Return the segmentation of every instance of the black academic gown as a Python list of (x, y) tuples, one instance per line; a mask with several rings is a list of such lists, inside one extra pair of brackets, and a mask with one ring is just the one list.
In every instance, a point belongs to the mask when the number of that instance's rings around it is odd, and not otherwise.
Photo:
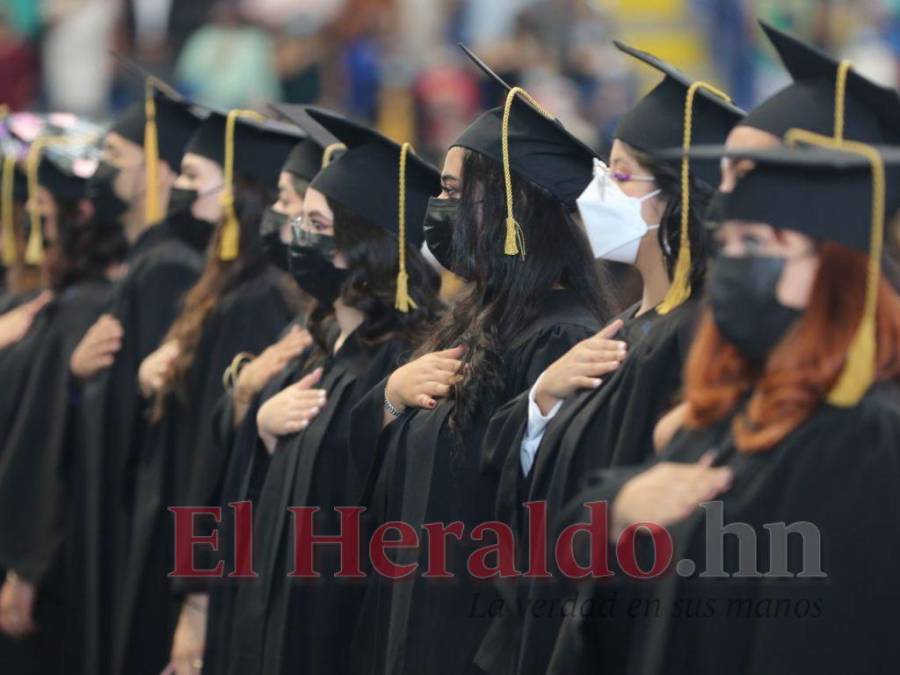
[[(293, 568), (293, 525), (287, 509), (292, 506), (316, 506), (322, 510), (315, 516), (315, 533), (333, 535), (340, 532), (340, 519), (334, 507), (357, 505), (362, 488), (348, 469), (350, 461), (350, 411), (363, 395), (398, 366), (410, 351), (406, 340), (394, 339), (378, 344), (366, 344), (355, 331), (340, 349), (321, 364), (324, 369), (319, 387), (327, 391), (327, 404), (304, 432), (281, 439), (272, 456), (259, 496), (254, 522), (254, 536), (256, 544), (255, 569), (260, 578), (242, 581), (237, 584), (226, 672), (232, 675), (296, 673), (331, 675), (350, 673), (347, 640), (352, 632), (364, 588), (364, 580), (335, 578), (341, 563), (337, 547), (319, 548), (315, 558), (319, 579), (289, 579), (288, 574)], [(309, 371), (320, 364), (310, 361), (303, 370)]]
[[(529, 546), (528, 525), (522, 503), (534, 501), (547, 501), (548, 522), (558, 515), (562, 506), (576, 493), (585, 474), (601, 468), (638, 464), (652, 454), (652, 433), (658, 419), (677, 402), (684, 362), (691, 343), (698, 304), (691, 300), (663, 316), (653, 310), (635, 318), (636, 305), (618, 317), (626, 321), (618, 338), (628, 343), (628, 356), (599, 389), (580, 391), (567, 400), (547, 427), (528, 476), (523, 478), (519, 450), (527, 428), (528, 392), (523, 393), (496, 414), (485, 437), (486, 452), (506, 453), (498, 494), (497, 518), (513, 526), (519, 546), (520, 570), (525, 569)], [(514, 673), (544, 675), (564, 613), (561, 608), (572, 594), (551, 579), (505, 579), (498, 583), (504, 602), (504, 611), (497, 617), (478, 653), (478, 666), (495, 675)]]
[[(19, 365), (19, 380), (8, 384), (16, 390), (15, 410), (5, 431), (0, 460), (0, 569), (12, 569), (39, 589), (34, 616), (41, 632), (10, 649), (5, 637), (0, 649), (2, 672), (89, 673), (81, 668), (83, 641), (83, 613), (88, 589), (84, 582), (84, 561), (76, 554), (83, 515), (81, 508), (84, 467), (80, 456), (67, 441), (74, 421), (76, 391), (71, 385), (68, 366), (71, 352), (110, 299), (111, 283), (104, 281), (81, 281), (66, 288), (38, 314), (28, 336), (8, 353), (12, 360), (7, 366)], [(27, 654), (27, 664), (3, 664), (7, 654)], [(16, 362), (27, 359), (27, 368)]]
[[(900, 600), (900, 586), (896, 574), (900, 515), (900, 382), (876, 384), (855, 408), (837, 408), (823, 403), (810, 419), (769, 450), (746, 454), (735, 450), (728, 420), (705, 429), (680, 432), (655, 461), (695, 462), (706, 452), (715, 452), (717, 464), (733, 468), (733, 486), (716, 500), (721, 502), (724, 525), (744, 523), (752, 527), (756, 539), (740, 547), (736, 535), (724, 536), (707, 508), (668, 528), (673, 540), (673, 560), (691, 559), (697, 569), (688, 578), (669, 573), (651, 582), (629, 579), (615, 566), (615, 555), (610, 556), (615, 578), (583, 585), (578, 600), (607, 603), (607, 612), (585, 611), (587, 619), (568, 618), (548, 672), (554, 675), (603, 672), (687, 674), (818, 675), (825, 673), (886, 674), (900, 672), (900, 643), (896, 638), (895, 608)], [(786, 570), (795, 575), (804, 570), (803, 553), (808, 554), (807, 573), (824, 572), (825, 576), (702, 578), (709, 550), (722, 550), (723, 571), (732, 576), (739, 568), (739, 553), (756, 555), (756, 569), (770, 573), (776, 538), (767, 528), (804, 522), (817, 528), (821, 544), (819, 559), (814, 534), (791, 534), (788, 547), (779, 547), (775, 558), (786, 561)], [(583, 520), (583, 502), (603, 499), (612, 505), (623, 484), (641, 469), (615, 469), (597, 473), (567, 508), (559, 525)], [(643, 540), (638, 547), (640, 564), (649, 570), (651, 550)]]
[(146, 425), (139, 443), (125, 568), (117, 597), (114, 632), (113, 671), (119, 673), (157, 675), (167, 662), (181, 601), (173, 592), (167, 575), (173, 568), (173, 521), (169, 506), (187, 505), (192, 477), (200, 464), (197, 448), (210, 445), (205, 436), (213, 433), (212, 415), (223, 389), (222, 374), (239, 352), (258, 353), (274, 341), (291, 318), (291, 311), (277, 283), (276, 269), (261, 264), (256, 271), (237, 287), (225, 295), (207, 320), (191, 366), (180, 389), (168, 396), (163, 417), (159, 422)]
[[(379, 435), (385, 386), (383, 381), (358, 406), (353, 422), (361, 438), (353, 447), (375, 447), (383, 460), (378, 480), (369, 479), (368, 503), (372, 525), (401, 519), (423, 534), (421, 550), (402, 550), (393, 555), (400, 564), (419, 562), (419, 571), (400, 582), (370, 575), (365, 601), (354, 639), (354, 673), (405, 674), (427, 673), (457, 675), (476, 671), (472, 659), (490, 624), (489, 612), (497, 594), (491, 581), (473, 580), (466, 568), (468, 556), (480, 546), (494, 542), (491, 534), (482, 545), (467, 538), (474, 525), (493, 520), (499, 465), (505, 456), (502, 452), (482, 455), (482, 436), (495, 409), (484, 409), (472, 429), (466, 430), (464, 448), (447, 424), (452, 404), (442, 401), (435, 410), (414, 409), (406, 412)], [(501, 405), (530, 387), (543, 370), (577, 343), (599, 330), (597, 321), (568, 290), (554, 291), (537, 314), (538, 318), (510, 344), (504, 358), (503, 390), (496, 401)], [(427, 563), (426, 536), (420, 528), (423, 523), (461, 521), (466, 528), (463, 543), (448, 537), (448, 571), (455, 575), (452, 579), (422, 579)], [(370, 461), (359, 472), (364, 475), (374, 469)]]
[(73, 436), (88, 467), (84, 494), (87, 498), (83, 554), (87, 560), (85, 585), (91, 589), (86, 615), (85, 671), (101, 675), (109, 671), (112, 646), (113, 602), (118, 576), (123, 568), (134, 483), (134, 470), (137, 447), (143, 428), (142, 404), (136, 383), (140, 364), (160, 343), (181, 309), (183, 298), (202, 274), (208, 238), (188, 237), (166, 221), (145, 232), (130, 250), (127, 275), (119, 281), (107, 310), (123, 325), (121, 347), (112, 366), (81, 386), (78, 423)]

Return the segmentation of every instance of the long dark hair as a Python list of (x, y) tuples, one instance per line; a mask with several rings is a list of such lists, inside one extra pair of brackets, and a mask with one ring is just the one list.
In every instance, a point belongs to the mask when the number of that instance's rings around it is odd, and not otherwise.
[[(681, 162), (660, 159), (628, 145), (629, 151), (637, 162), (654, 176), (660, 195), (667, 203), (663, 213), (657, 235), (663, 254), (668, 275), (672, 280), (679, 253), (682, 211)], [(691, 270), (690, 275), (691, 292), (694, 297), (703, 291), (708, 259), (712, 253), (712, 239), (705, 220), (705, 215), (714, 191), (710, 185), (692, 174), (690, 178), (690, 202), (688, 228), (691, 256)]]
[(525, 258), (504, 254), (506, 218), (505, 182), (501, 164), (474, 151), (466, 151), (463, 163), (459, 215), (453, 237), (453, 256), (464, 276), (472, 281), (471, 288), (439, 323), (418, 353), (422, 354), (465, 344), (468, 368), (461, 382), (451, 389), (450, 399), (454, 404), (450, 424), (458, 434), (469, 428), (479, 410), (490, 410), (496, 405), (504, 383), (504, 356), (515, 339), (545, 310), (554, 287), (562, 286), (573, 292), (585, 308), (601, 321), (609, 316), (609, 303), (601, 285), (586, 236), (572, 217), (570, 210), (547, 191), (525, 179), (514, 175), (512, 181), (515, 216), (522, 229), (526, 252)]
[[(239, 255), (234, 260), (222, 261), (218, 254), (222, 230), (221, 222), (215, 233), (203, 274), (187, 295), (181, 313), (169, 330), (163, 342), (178, 340), (179, 351), (164, 385), (158, 393), (152, 417), (157, 420), (163, 415), (165, 397), (182, 383), (192, 364), (207, 321), (226, 294), (265, 271), (269, 264), (261, 245), (259, 226), (265, 208), (275, 200), (274, 190), (263, 183), (236, 177), (234, 184), (235, 210), (239, 224)], [(283, 274), (275, 277), (285, 300), (292, 310), (299, 311), (299, 293), (295, 285)]]
[[(417, 306), (405, 314), (394, 308), (398, 267), (398, 245), (395, 237), (332, 199), (326, 198), (334, 216), (335, 245), (347, 261), (349, 274), (342, 287), (340, 297), (343, 303), (362, 312), (367, 317), (356, 333), (364, 343), (371, 345), (380, 344), (399, 337), (414, 346), (418, 345), (441, 313), (442, 304), (438, 296), (441, 279), (416, 249), (407, 243), (406, 258), (409, 292)], [(334, 337), (332, 304), (313, 309), (307, 326), (320, 352), (324, 354), (330, 351)]]
[(81, 200), (53, 196), (57, 210), (57, 241), (47, 250), (47, 269), (51, 288), (58, 291), (78, 282), (103, 280), (106, 276), (109, 266), (124, 261), (128, 245), (122, 226), (116, 222), (108, 222), (95, 217), (85, 218)]

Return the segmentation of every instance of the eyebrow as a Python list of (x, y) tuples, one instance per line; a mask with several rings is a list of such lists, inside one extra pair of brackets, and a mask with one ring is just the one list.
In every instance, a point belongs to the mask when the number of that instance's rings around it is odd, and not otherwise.
[(441, 175), (441, 181), (444, 182), (448, 182), (452, 181), (455, 182), (459, 182), (459, 178), (451, 174), (447, 173)]

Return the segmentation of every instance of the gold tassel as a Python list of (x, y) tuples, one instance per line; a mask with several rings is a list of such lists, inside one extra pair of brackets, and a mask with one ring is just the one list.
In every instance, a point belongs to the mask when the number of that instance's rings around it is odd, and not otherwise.
[(321, 168), (324, 168), (330, 164), (335, 153), (341, 151), (346, 150), (346, 145), (340, 142), (336, 142), (328, 145), (323, 149)]
[(516, 96), (520, 96), (540, 113), (549, 119), (553, 119), (527, 91), (519, 87), (514, 87), (508, 92), (504, 106), (501, 130), (501, 147), (506, 195), (507, 211), (504, 251), (505, 255), (519, 255), (525, 258), (525, 246), (524, 235), (520, 225), (514, 218), (512, 179), (509, 155), (509, 122), (513, 103)]
[[(657, 308), (659, 314), (667, 314), (690, 298), (691, 294), (690, 276), (691, 264), (691, 256), (689, 232), (690, 197), (690, 158), (685, 154), (681, 162), (681, 211), (679, 251), (672, 282), (663, 300)], [(685, 97), (683, 140), (683, 149), (686, 153), (691, 147), (693, 112), (693, 105), (696, 93), (700, 89), (706, 90), (726, 101), (732, 101), (725, 92), (706, 82), (698, 81), (691, 84)]]
[(224, 186), (220, 200), (224, 212), (220, 235), (219, 248), (219, 259), (225, 261), (230, 261), (238, 258), (240, 241), (240, 225), (235, 211), (233, 187), (235, 151), (234, 135), (238, 118), (253, 119), (257, 121), (265, 121), (265, 117), (256, 111), (235, 109), (228, 112), (226, 120), (226, 129), (224, 143)]
[(878, 287), (881, 276), (886, 195), (886, 179), (883, 159), (875, 148), (863, 143), (828, 137), (801, 129), (790, 129), (785, 136), (785, 141), (790, 144), (801, 142), (852, 153), (865, 157), (870, 162), (872, 175), (872, 210), (865, 296), (861, 320), (850, 346), (843, 368), (828, 396), (828, 403), (840, 407), (853, 407), (860, 401), (876, 378), (876, 320)]
[(40, 218), (36, 204), (38, 196), (38, 173), (43, 147), (49, 143), (49, 138), (38, 138), (30, 146), (26, 159), (26, 173), (28, 189), (28, 200), (26, 206), (30, 221), (30, 230), (25, 253), (24, 262), (29, 265), (40, 265), (43, 261), (43, 235)]
[(411, 307), (416, 309), (417, 305), (410, 296), (408, 288), (408, 276), (406, 266), (406, 178), (407, 156), (412, 147), (409, 143), (405, 141), (400, 148), (399, 171), (398, 209), (398, 251), (399, 269), (396, 284), (395, 309), (403, 313), (407, 313)]
[(834, 139), (839, 142), (843, 141), (845, 118), (845, 101), (847, 77), (852, 64), (849, 60), (842, 60), (839, 65), (836, 76), (835, 99), (834, 117), (835, 121), (834, 126)]
[(2, 171), (2, 212), (0, 212), (0, 225), (2, 225), (2, 259), (4, 266), (9, 267), (17, 263), (17, 245), (14, 222), (14, 189), (16, 158), (10, 155), (4, 157)]
[(159, 169), (159, 154), (158, 131), (156, 120), (156, 110), (154, 96), (154, 82), (153, 78), (148, 77), (146, 81), (145, 100), (145, 126), (144, 145), (146, 180), (145, 205), (145, 225), (154, 224), (162, 220), (163, 216), (160, 200)]

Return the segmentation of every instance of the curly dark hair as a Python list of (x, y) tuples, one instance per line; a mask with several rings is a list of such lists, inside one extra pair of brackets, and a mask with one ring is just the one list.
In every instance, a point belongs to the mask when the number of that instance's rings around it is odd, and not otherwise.
[(572, 217), (573, 205), (562, 203), (546, 190), (519, 176), (512, 175), (515, 216), (522, 229), (526, 256), (511, 256), (504, 253), (506, 218), (505, 180), (501, 164), (485, 156), (467, 149), (463, 163), (459, 214), (452, 242), (452, 255), (462, 275), (472, 281), (471, 288), (436, 326), (418, 354), (423, 354), (465, 343), (468, 368), (462, 381), (452, 388), (449, 398), (455, 405), (449, 422), (459, 437), (471, 426), (479, 410), (491, 410), (498, 404), (504, 381), (504, 359), (510, 344), (538, 318), (555, 288), (564, 287), (575, 293), (582, 304), (601, 322), (609, 316), (611, 304), (601, 283), (585, 233)]
[(57, 240), (47, 248), (47, 265), (51, 288), (58, 291), (78, 282), (105, 279), (109, 266), (123, 261), (127, 252), (128, 245), (123, 228), (118, 222), (108, 222), (95, 217), (86, 218), (82, 209), (82, 200), (53, 196), (57, 209)]
[[(413, 345), (418, 345), (441, 313), (443, 307), (439, 297), (440, 278), (424, 259), (420, 252), (408, 243), (406, 249), (406, 262), (409, 292), (417, 306), (404, 314), (394, 308), (398, 267), (398, 247), (396, 237), (331, 198), (326, 198), (334, 216), (335, 246), (343, 254), (348, 264), (348, 276), (341, 289), (340, 298), (345, 305), (357, 309), (367, 317), (358, 330), (359, 337), (367, 344), (380, 344), (400, 336)], [(333, 326), (333, 306), (316, 306), (312, 312), (307, 326), (321, 354), (328, 354), (335, 336)]]

